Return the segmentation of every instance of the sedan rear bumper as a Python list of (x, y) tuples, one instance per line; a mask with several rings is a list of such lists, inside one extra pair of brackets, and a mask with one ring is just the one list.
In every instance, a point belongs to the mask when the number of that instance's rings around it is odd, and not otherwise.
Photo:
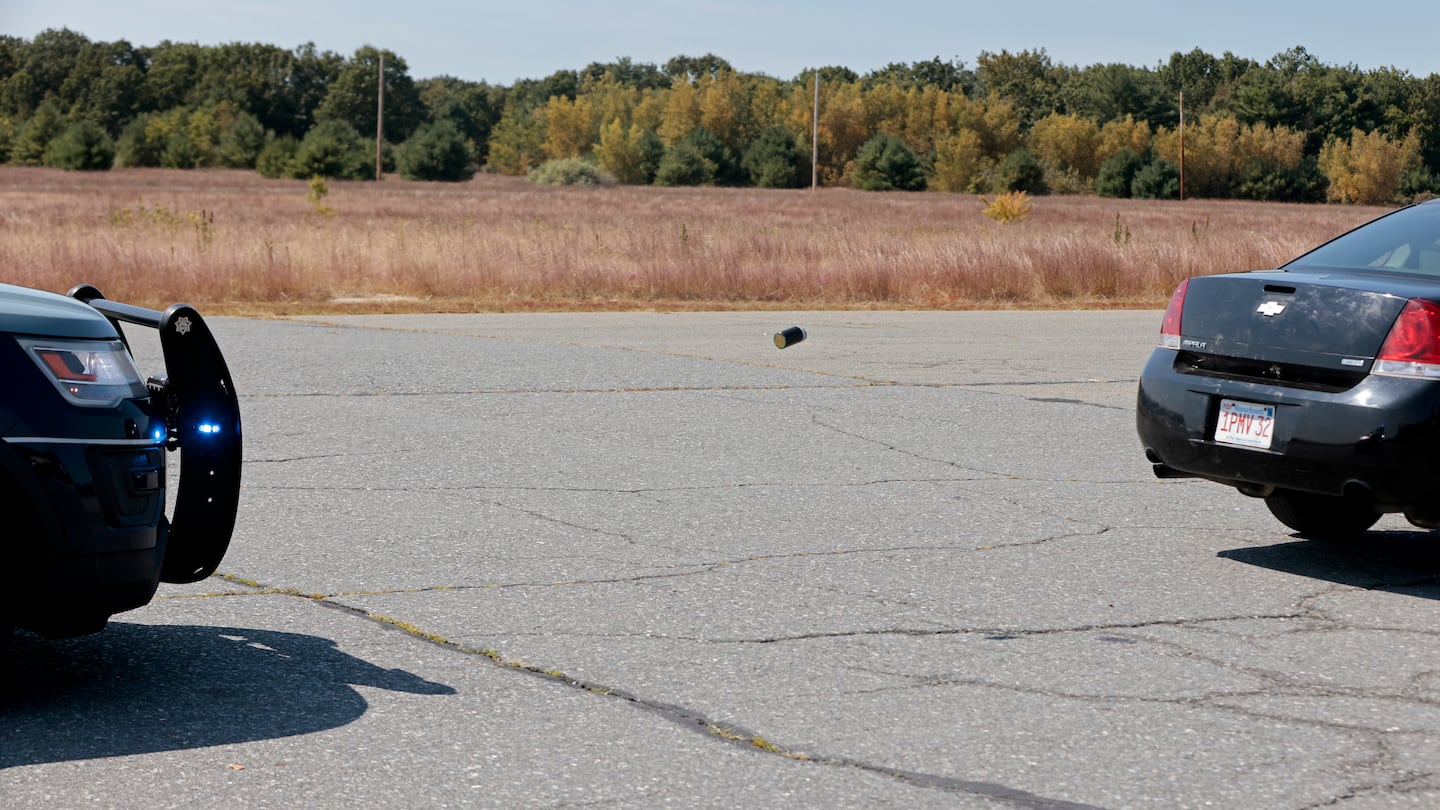
[[(1137, 429), (1148, 459), (1156, 465), (1156, 475), (1200, 477), (1235, 486), (1248, 494), (1266, 494), (1272, 487), (1322, 494), (1364, 497), (1385, 512), (1440, 499), (1440, 382), (1371, 375), (1345, 391), (1317, 390), (1178, 371), (1176, 350), (1155, 349), (1142, 374), (1137, 401)], [(1269, 449), (1253, 449), (1216, 442), (1215, 432), (1222, 399), (1275, 406), (1273, 436)]]

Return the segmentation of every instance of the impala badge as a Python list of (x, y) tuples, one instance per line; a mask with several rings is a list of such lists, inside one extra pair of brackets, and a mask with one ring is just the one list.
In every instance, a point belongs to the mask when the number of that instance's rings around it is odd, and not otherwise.
[(1285, 305), (1275, 301), (1267, 301), (1259, 306), (1256, 311), (1267, 317), (1273, 317), (1283, 312), (1286, 307)]

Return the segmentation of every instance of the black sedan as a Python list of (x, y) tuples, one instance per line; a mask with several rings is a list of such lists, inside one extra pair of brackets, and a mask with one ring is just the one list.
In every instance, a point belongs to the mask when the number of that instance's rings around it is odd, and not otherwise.
[(1309, 537), (1340, 539), (1361, 535), (1385, 513), (1403, 513), (1412, 524), (1427, 529), (1440, 529), (1440, 199), (1403, 208), (1369, 222), (1274, 270), (1193, 277), (1179, 284), (1164, 315), (1159, 345), (1143, 370), (1138, 393), (1137, 428), (1145, 453), (1159, 478), (1196, 477), (1232, 486), (1245, 495), (1263, 498), (1273, 515), (1290, 528)]

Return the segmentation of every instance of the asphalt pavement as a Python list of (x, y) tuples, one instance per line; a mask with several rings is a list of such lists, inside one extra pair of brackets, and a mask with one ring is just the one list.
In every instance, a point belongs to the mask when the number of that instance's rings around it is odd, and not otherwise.
[[(105, 633), (61, 642), (17, 634), (0, 689), (0, 803), (7, 807), (573, 807), (1378, 808), (1440, 805), (1440, 545), (1390, 516), (1360, 545), (1329, 545), (1295, 538), (1256, 501), (1209, 482), (1154, 479), (1133, 430), (1136, 377), (1157, 336), (1160, 312), (772, 313), (361, 316), (211, 321), (241, 393), (246, 445), (239, 528), (219, 575), (191, 586), (164, 586), (151, 606), (116, 616)], [(808, 338), (781, 351), (771, 337), (792, 325)]]

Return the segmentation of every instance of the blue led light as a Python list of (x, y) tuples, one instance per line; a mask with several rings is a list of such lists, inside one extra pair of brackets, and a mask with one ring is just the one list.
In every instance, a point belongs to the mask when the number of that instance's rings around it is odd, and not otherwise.
[(219, 425), (211, 423), (202, 423), (197, 426), (198, 431), (202, 434), (218, 434), (221, 429)]
[(153, 441), (157, 442), (161, 442), (165, 440), (167, 432), (164, 427), (157, 427), (152, 432)]

